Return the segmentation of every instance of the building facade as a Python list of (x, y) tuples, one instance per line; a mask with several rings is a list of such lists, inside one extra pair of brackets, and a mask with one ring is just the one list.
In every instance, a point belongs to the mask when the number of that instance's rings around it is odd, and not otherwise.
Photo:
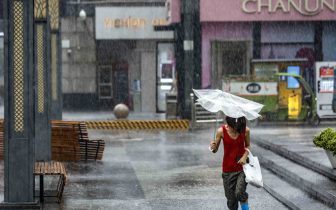
[(336, 25), (335, 0), (294, 0), (290, 1), (276, 0), (263, 1), (247, 0), (230, 1), (212, 0), (200, 0), (200, 17), (202, 24), (202, 87), (205, 88), (211, 86), (215, 88), (220, 88), (222, 76), (227, 75), (248, 75), (252, 74), (251, 63), (252, 59), (284, 59), (307, 58), (308, 62), (303, 63), (304, 70), (302, 75), (314, 90), (314, 61), (336, 61)]
[[(99, 110), (112, 109), (116, 105), (120, 103), (126, 104), (134, 112), (165, 112), (165, 93), (169, 91), (174, 78), (175, 65), (174, 60), (174, 35), (172, 31), (157, 32), (153, 30), (155, 26), (165, 25), (166, 10), (164, 1), (143, 1), (139, 3), (135, 1), (111, 1), (107, 4), (96, 3), (95, 1), (86, 1), (79, 4), (67, 0), (63, 4), (64, 12), (62, 18), (62, 32), (63, 50), (62, 54), (63, 70), (63, 109), (68, 110), (77, 110), (81, 109), (92, 110)], [(83, 21), (78, 15), (81, 10), (86, 11), (86, 17)]]

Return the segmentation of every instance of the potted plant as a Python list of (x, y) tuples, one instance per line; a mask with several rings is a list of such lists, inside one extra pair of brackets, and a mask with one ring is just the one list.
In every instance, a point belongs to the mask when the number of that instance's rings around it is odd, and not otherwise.
[(315, 146), (320, 147), (324, 149), (333, 168), (335, 169), (336, 167), (336, 156), (334, 156), (336, 153), (336, 130), (331, 128), (326, 128), (328, 129), (325, 129), (319, 134), (314, 137), (313, 141), (315, 145)]

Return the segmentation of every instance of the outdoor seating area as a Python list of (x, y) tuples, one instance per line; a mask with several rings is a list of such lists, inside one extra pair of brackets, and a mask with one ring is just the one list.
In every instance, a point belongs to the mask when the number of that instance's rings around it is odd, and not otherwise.
[[(84, 121), (52, 121), (52, 156), (52, 160), (57, 161), (69, 161), (92, 160), (102, 160), (104, 150), (105, 146), (105, 141), (100, 139), (89, 139), (88, 135), (87, 126)], [(0, 118), (0, 159), (4, 159), (4, 120)]]
[(69, 161), (92, 160), (102, 160), (105, 144), (104, 140), (98, 139), (90, 140), (88, 136), (87, 126), (86, 126), (85, 122), (79, 121), (52, 121), (52, 159), (59, 161)]
[[(39, 184), (40, 186), (39, 190), (35, 190), (34, 195), (34, 197), (40, 197), (40, 202), (43, 203), (45, 202), (45, 198), (52, 199), (58, 203), (60, 203), (62, 199), (62, 195), (64, 190), (64, 188), (66, 181), (66, 172), (64, 167), (62, 163), (58, 162), (37, 162), (35, 163), (34, 174), (35, 176), (39, 176), (40, 180)], [(59, 180), (58, 181), (56, 190), (44, 190), (44, 176), (59, 176)]]
[(102, 160), (105, 144), (104, 140), (98, 139), (81, 139), (80, 142), (80, 160)]
[(52, 160), (59, 161), (80, 161), (80, 148), (79, 139), (81, 135), (80, 124), (79, 122), (57, 121), (52, 121), (52, 139), (51, 137), (52, 143)]

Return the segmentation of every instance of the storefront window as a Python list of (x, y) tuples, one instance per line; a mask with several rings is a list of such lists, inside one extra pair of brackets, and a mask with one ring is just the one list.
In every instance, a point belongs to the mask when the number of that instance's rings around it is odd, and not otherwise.
[[(288, 77), (287, 80), (287, 88), (290, 89), (296, 89), (300, 87), (300, 85), (298, 81), (293, 77)], [(288, 66), (287, 69), (287, 73), (292, 74), (300, 75), (300, 66)]]

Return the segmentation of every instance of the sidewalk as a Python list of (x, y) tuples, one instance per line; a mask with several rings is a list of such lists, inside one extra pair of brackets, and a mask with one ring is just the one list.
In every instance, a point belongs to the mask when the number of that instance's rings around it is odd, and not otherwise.
[[(111, 121), (116, 120), (115, 115), (114, 117), (113, 111), (63, 111), (63, 120), (68, 121)], [(166, 117), (165, 113), (160, 113), (138, 112), (130, 112), (130, 113), (127, 119), (130, 120), (156, 120), (165, 121)], [(4, 119), (4, 106), (0, 104), (0, 119)]]
[[(113, 111), (104, 111), (88, 112), (80, 111), (82, 112), (77, 112), (63, 111), (63, 120), (68, 121), (66, 120), (83, 121), (111, 121), (116, 120), (115, 115), (114, 117)], [(166, 116), (165, 113), (158, 113), (134, 112), (130, 112), (130, 113), (127, 119), (130, 120), (166, 120)]]

